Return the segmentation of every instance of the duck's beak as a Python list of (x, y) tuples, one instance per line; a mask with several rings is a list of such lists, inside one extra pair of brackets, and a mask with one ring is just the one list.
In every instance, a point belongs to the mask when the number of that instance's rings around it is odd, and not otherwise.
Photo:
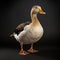
[(42, 14), (46, 14), (46, 12), (45, 12), (41, 9), (39, 9), (39, 13)]

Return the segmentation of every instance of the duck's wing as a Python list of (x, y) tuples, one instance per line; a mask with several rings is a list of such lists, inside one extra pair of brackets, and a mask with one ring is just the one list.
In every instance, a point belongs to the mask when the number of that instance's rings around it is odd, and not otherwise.
[(30, 24), (30, 22), (24, 22), (26, 23), (22, 23), (17, 26), (14, 32), (17, 34), (19, 34), (22, 30), (23, 32), (23, 30), (25, 26)]

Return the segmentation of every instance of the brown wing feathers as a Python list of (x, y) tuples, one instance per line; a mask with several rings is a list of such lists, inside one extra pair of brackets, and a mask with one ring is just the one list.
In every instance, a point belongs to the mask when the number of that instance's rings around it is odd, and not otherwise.
[(24, 22), (26, 23), (22, 23), (18, 25), (14, 32), (17, 34), (19, 34), (22, 30), (23, 32), (23, 30), (25, 26), (30, 24), (30, 22)]

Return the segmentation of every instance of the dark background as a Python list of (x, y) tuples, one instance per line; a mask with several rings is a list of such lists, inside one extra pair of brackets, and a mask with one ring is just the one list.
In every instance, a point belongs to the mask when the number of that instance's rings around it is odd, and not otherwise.
[[(17, 0), (13, 1), (14, 0), (10, 1), (6, 1), (7, 0), (3, 1), (0, 1), (0, 11), (1, 9), (0, 14), (0, 60), (29, 60), (27, 59), (34, 60), (59, 60), (58, 56), (59, 57), (58, 53), (59, 55), (59, 45), (58, 47), (59, 43), (59, 24), (60, 26), (59, 21), (59, 11), (60, 13), (59, 5), (59, 1), (53, 0), (19, 0), (21, 1)], [(38, 14), (38, 18), (40, 21), (44, 29), (44, 34), (42, 38), (38, 42), (34, 44), (34, 48), (39, 50), (39, 52), (34, 54), (30, 54), (26, 56), (20, 56), (18, 53), (18, 52), (20, 49), (19, 43), (12, 37), (12, 38), (8, 36), (14, 31), (14, 30), (17, 26), (19, 24), (23, 22), (30, 21), (31, 21), (30, 13), (31, 7), (35, 5), (40, 5), (42, 8), (46, 13), (46, 15), (42, 15)], [(29, 49), (30, 45), (24, 45), (24, 49), (27, 50)]]

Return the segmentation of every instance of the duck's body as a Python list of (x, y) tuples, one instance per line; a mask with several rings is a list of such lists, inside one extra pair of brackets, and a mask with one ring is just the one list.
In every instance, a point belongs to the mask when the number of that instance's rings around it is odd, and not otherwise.
[[(23, 24), (21, 24), (16, 28), (16, 31), (14, 32), (13, 35), (18, 42), (21, 43), (21, 49), (22, 49), (22, 44), (32, 44), (30, 49), (28, 50), (33, 53), (35, 50), (33, 50), (33, 43), (37, 42), (38, 40), (40, 40), (40, 38), (42, 37), (43, 34), (43, 28), (37, 17), (37, 13), (39, 12), (40, 14), (45, 14), (45, 12), (42, 10), (40, 6), (33, 6), (33, 8), (31, 9), (31, 19), (32, 19), (32, 22), (27, 24), (27, 23), (23, 23)], [(17, 31), (17, 33), (16, 32)], [(17, 33), (18, 33), (18, 34)], [(21, 53), (21, 52), (20, 53)], [(23, 54), (22, 55), (23, 55)]]
[[(33, 25), (33, 23), (29, 23), (31, 24), (25, 26), (23, 30), (24, 31), (22, 31), (17, 35), (18, 34), (14, 34), (14, 36), (18, 42), (23, 42), (23, 44), (29, 44), (37, 42), (42, 36), (43, 34), (43, 28), (39, 22), (38, 25), (36, 21), (36, 25)], [(34, 24), (35, 24), (35, 23), (34, 22)]]

